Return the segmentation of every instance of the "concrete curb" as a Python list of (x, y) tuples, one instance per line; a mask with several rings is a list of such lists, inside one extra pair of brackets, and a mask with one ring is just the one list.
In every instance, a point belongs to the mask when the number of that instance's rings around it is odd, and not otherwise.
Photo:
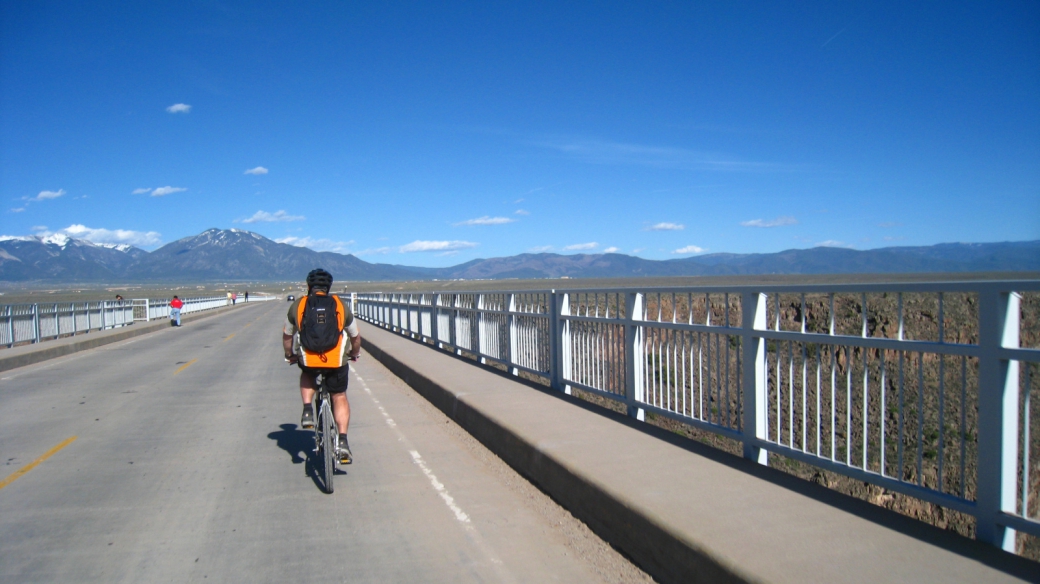
[(585, 476), (543, 450), (537, 445), (466, 402), (465, 394), (458, 394), (423, 375), (380, 348), (368, 337), (363, 337), (363, 347), (376, 359), (426, 399), (443, 412), (518, 472), (537, 486), (592, 529), (598, 535), (622, 552), (658, 581), (667, 583), (710, 582), (752, 582), (722, 564), (695, 545), (667, 529), (652, 517), (639, 513), (635, 505), (607, 491), (591, 477)]
[[(10, 370), (117, 342), (170, 327), (168, 319), (145, 323), (136, 323), (132, 325), (106, 331), (93, 332), (28, 346), (3, 349), (0, 353), (0, 372)], [(182, 324), (228, 312), (235, 307), (226, 307), (181, 316)]]

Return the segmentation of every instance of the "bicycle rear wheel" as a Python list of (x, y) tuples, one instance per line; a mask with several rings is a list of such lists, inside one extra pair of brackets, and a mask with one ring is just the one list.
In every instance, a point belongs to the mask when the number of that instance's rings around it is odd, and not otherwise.
[(321, 448), (323, 452), (323, 465), (325, 489), (327, 493), (333, 493), (333, 476), (335, 472), (336, 458), (336, 429), (332, 411), (328, 400), (323, 400), (321, 412), (322, 443)]

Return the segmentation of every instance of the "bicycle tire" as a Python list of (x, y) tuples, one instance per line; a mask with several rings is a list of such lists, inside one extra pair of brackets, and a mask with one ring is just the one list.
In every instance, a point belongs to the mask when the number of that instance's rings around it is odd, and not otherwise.
[(337, 454), (335, 444), (337, 438), (335, 424), (332, 411), (329, 405), (328, 400), (324, 400), (321, 407), (322, 440), (322, 446), (324, 462), (324, 481), (326, 493), (333, 494), (333, 478), (335, 471)]

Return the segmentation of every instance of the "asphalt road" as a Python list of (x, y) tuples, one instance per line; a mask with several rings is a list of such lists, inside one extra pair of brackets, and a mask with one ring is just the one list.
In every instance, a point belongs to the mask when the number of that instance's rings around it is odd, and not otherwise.
[(0, 374), (0, 582), (126, 582), (281, 581), (304, 580), (359, 582), (625, 582), (649, 579), (375, 362), (364, 354), (351, 377), (351, 445), (356, 462), (336, 477), (335, 494), (324, 494), (307, 458), (313, 443), (311, 432), (300, 430), (297, 370), (281, 361), (280, 326), (287, 304), (274, 302), (245, 306), (219, 316)]

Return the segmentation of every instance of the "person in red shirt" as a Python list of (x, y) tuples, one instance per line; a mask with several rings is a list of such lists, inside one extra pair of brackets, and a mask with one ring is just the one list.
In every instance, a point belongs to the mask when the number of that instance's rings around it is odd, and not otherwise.
[(170, 308), (170, 317), (172, 326), (181, 326), (181, 310), (183, 306), (183, 302), (175, 295), (169, 304)]

